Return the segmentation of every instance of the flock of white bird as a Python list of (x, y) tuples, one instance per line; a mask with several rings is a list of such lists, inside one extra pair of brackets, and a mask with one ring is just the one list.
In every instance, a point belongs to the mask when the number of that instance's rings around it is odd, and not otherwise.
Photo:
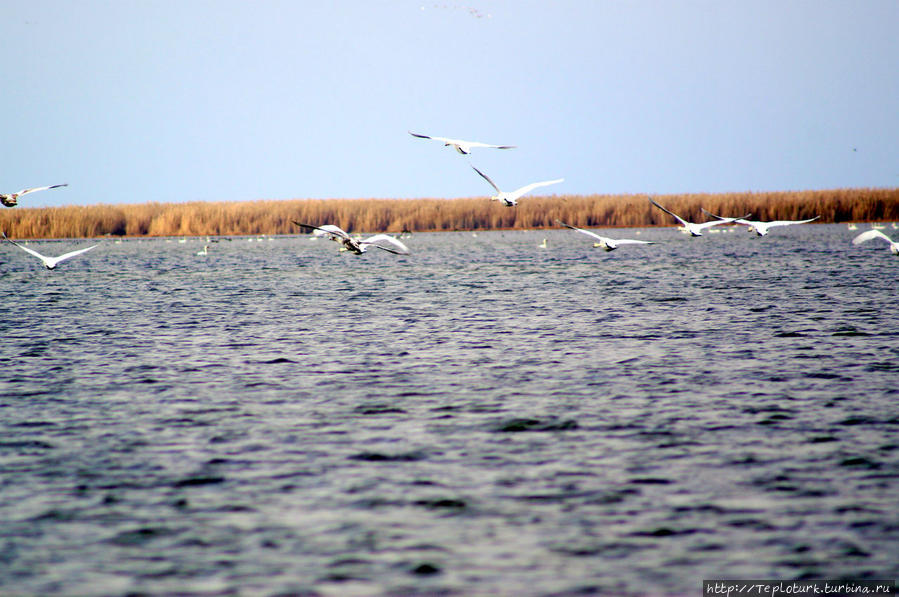
[[(715, 219), (701, 223), (690, 222), (649, 198), (650, 203), (676, 219), (687, 233), (694, 237), (702, 236), (703, 230), (723, 224), (735, 224), (744, 225), (759, 236), (766, 236), (771, 228), (813, 222), (821, 216), (803, 220), (787, 220), (765, 221), (749, 220), (751, 213), (738, 217), (722, 217), (702, 209), (703, 213)], [(510, 192), (503, 192), (491, 178), (472, 164), (472, 168), (496, 190), (497, 194), (490, 198), (510, 207), (515, 207), (522, 196), (537, 188), (559, 183), (565, 180), (561, 179), (532, 183)], [(413, 137), (438, 141), (448, 147), (452, 147), (461, 154), (468, 155), (476, 148), (511, 149), (517, 147), (513, 145), (497, 145), (422, 134), (408, 131)], [(560, 225), (592, 237), (598, 241), (592, 245), (596, 248), (601, 248), (607, 251), (612, 251), (625, 244), (656, 244), (652, 242), (629, 239), (613, 239), (555, 220)], [(890, 242), (890, 249), (895, 254), (899, 254), (899, 243), (894, 242), (881, 232), (874, 230), (861, 234), (852, 241), (855, 245), (874, 238), (882, 238)], [(547, 247), (545, 238), (541, 247)]]
[[(354, 237), (337, 226), (329, 224), (318, 226), (292, 221), (295, 225), (312, 231), (313, 237), (325, 237), (340, 244), (340, 250), (362, 255), (368, 248), (374, 247), (393, 254), (405, 255), (410, 253), (409, 248), (397, 238), (386, 234), (378, 234), (364, 239)], [(766, 236), (771, 228), (813, 222), (820, 216), (803, 220), (754, 221), (748, 219), (751, 214), (735, 217), (723, 217), (702, 209), (702, 213), (714, 219), (706, 222), (696, 223), (688, 221), (649, 198), (651, 204), (675, 218), (681, 225), (683, 230), (693, 237), (702, 236), (705, 229), (724, 224), (734, 224), (745, 225), (759, 236)], [(515, 207), (523, 196), (535, 189), (563, 182), (563, 178), (531, 183), (510, 192), (505, 192), (486, 174), (473, 165), (474, 171), (490, 184), (498, 194), (491, 196), (491, 200), (498, 201), (508, 207)], [(514, 149), (515, 145), (499, 145), (426, 135), (409, 131), (413, 137), (438, 141), (464, 155), (470, 155), (475, 148)], [(630, 239), (614, 239), (555, 220), (560, 225), (594, 238), (593, 247), (611, 251), (622, 245), (635, 244), (649, 245), (655, 242)], [(59, 263), (94, 249), (96, 245), (66, 253), (57, 257), (49, 257), (9, 239), (4, 232), (0, 231), (4, 240), (41, 260), (46, 269), (55, 269)], [(879, 230), (873, 229), (857, 235), (851, 243), (857, 245), (876, 238), (888, 242), (891, 253), (899, 256), (899, 241), (894, 241)], [(0, 195), (0, 203), (7, 207), (15, 207), (18, 203), (18, 198), (29, 193), (68, 186), (67, 183), (23, 189), (14, 193)], [(197, 255), (208, 255), (208, 244)], [(546, 248), (546, 239), (540, 247)]]

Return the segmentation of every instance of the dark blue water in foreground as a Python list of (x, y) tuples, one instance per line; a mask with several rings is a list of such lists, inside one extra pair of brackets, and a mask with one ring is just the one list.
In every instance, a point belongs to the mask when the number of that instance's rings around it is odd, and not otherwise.
[[(699, 594), (702, 578), (894, 578), (899, 576), (899, 262), (881, 242), (852, 247), (846, 226), (805, 225), (775, 230), (761, 239), (739, 230), (690, 239), (670, 229), (610, 231), (611, 235), (663, 242), (604, 253), (574, 231), (418, 234), (407, 240), (412, 256), (339, 254), (334, 243), (302, 237), (221, 240), (198, 258), (203, 241), (111, 241), (51, 272), (11, 244), (0, 247), (2, 366), (0, 373), (0, 594), (157, 595), (176, 593), (261, 595), (478, 594)], [(54, 256), (87, 243), (45, 243), (29, 245)]]

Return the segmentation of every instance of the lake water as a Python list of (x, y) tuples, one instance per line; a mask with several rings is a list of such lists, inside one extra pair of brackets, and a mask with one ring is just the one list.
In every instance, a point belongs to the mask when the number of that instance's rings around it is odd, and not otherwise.
[[(689, 238), (670, 228), (607, 231), (612, 235), (660, 242), (606, 252), (591, 248), (591, 239), (569, 230), (420, 234), (406, 240), (412, 255), (338, 253), (336, 244), (303, 236), (221, 240), (199, 257), (204, 240), (111, 240), (52, 271), (8, 243), (0, 247), (2, 370), (0, 374), (0, 594), (449, 595), (700, 594), (702, 578), (896, 578), (899, 574), (899, 262), (881, 242), (854, 247), (844, 225), (806, 225), (776, 229), (765, 239), (736, 230)], [(88, 242), (32, 242), (30, 246), (54, 256)]]

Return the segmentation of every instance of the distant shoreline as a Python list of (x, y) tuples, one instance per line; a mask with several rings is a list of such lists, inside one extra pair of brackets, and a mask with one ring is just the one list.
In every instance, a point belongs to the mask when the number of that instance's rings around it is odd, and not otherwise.
[[(0, 227), (11, 239), (125, 237), (278, 235), (303, 232), (291, 220), (317, 225), (333, 223), (350, 232), (412, 232), (514, 230), (557, 228), (556, 219), (578, 227), (596, 228), (672, 226), (678, 224), (670, 216), (650, 205), (646, 195), (562, 195), (525, 197), (516, 208), (504, 207), (484, 197), (449, 199), (301, 199), (218, 202), (160, 203), (33, 208), (23, 207), (0, 209)], [(805, 191), (706, 193), (653, 195), (654, 200), (691, 221), (707, 221), (700, 207), (722, 216), (743, 216), (749, 212), (757, 220), (802, 219), (820, 216), (818, 223), (879, 222), (899, 221), (899, 188), (882, 189), (840, 189)]]

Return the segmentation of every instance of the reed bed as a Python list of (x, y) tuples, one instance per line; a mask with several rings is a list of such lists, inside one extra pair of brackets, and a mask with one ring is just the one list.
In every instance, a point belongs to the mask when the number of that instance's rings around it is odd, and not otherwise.
[[(547, 228), (556, 226), (555, 219), (579, 227), (638, 227), (675, 225), (674, 219), (649, 204), (646, 195), (558, 195), (525, 197), (516, 208), (508, 208), (484, 197), (455, 199), (305, 199), (232, 202), (161, 203), (0, 209), (0, 229), (12, 238), (79, 238), (108, 236), (205, 236), (283, 234), (300, 232), (291, 220), (317, 225), (335, 224), (349, 232), (385, 232)], [(845, 189), (806, 191), (657, 195), (653, 199), (692, 222), (708, 220), (699, 208), (724, 216), (742, 216), (750, 212), (755, 220), (820, 218), (821, 223), (899, 221), (899, 188), (893, 189)]]

